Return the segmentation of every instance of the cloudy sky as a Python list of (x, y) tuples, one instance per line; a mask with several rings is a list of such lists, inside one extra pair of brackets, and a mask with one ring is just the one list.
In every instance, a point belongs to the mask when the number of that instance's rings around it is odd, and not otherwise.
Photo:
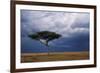
[(51, 51), (59, 52), (64, 51), (88, 51), (89, 49), (89, 30), (90, 14), (88, 13), (84, 13), (80, 12), (82, 13), (76, 12), (66, 12), (62, 11), (64, 12), (58, 11), (43, 11), (27, 10), (21, 10), (21, 51), (24, 52), (46, 52), (48, 51), (46, 46), (40, 43), (39, 41), (33, 40), (27, 36), (30, 34), (31, 34), (41, 31), (50, 31), (55, 32), (61, 35), (62, 35), (62, 37), (58, 39), (54, 40), (50, 42), (49, 41), (49, 45), (52, 47), (48, 49), (51, 49)]

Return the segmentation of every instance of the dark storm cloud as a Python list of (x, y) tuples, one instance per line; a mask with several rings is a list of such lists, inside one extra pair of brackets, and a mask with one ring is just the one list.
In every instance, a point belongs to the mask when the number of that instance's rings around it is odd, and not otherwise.
[[(21, 38), (22, 36), (21, 41), (22, 41), (21, 44), (22, 52), (47, 52), (47, 49), (45, 48), (49, 48), (45, 46), (39, 42), (31, 39), (27, 36), (30, 34), (35, 33), (37, 32), (46, 30), (47, 31), (52, 31), (62, 35), (62, 37), (61, 38), (50, 42), (49, 45), (53, 46), (51, 47), (52, 51), (78, 51), (89, 50), (89, 27), (90, 17), (89, 13), (84, 13), (70, 12), (72, 13), (68, 12), (63, 12), (41, 11), (24, 10), (21, 10)], [(58, 45), (60, 46), (57, 46)]]

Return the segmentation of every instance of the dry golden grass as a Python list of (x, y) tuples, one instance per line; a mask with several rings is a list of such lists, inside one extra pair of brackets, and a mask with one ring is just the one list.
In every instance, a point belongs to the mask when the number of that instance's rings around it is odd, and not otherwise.
[(22, 63), (27, 62), (40, 62), (53, 61), (58, 61), (71, 60), (82, 60), (89, 59), (89, 52), (85, 51), (83, 52), (56, 52), (50, 53), (48, 56), (48, 53), (22, 53), (21, 56), (21, 61)]

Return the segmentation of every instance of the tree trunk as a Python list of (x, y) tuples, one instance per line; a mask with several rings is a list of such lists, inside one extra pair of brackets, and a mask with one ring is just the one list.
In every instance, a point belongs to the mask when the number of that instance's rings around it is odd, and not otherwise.
[(50, 55), (50, 49), (49, 49), (50, 47), (47, 42), (46, 46), (48, 47), (48, 55)]

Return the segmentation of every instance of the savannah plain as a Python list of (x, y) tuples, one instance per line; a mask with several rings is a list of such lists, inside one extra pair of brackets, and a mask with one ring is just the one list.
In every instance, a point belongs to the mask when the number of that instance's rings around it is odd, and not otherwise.
[(54, 61), (60, 61), (73, 60), (82, 60), (89, 59), (89, 52), (87, 51), (84, 51), (80, 52), (59, 52), (45, 53), (22, 53), (21, 56), (21, 61), (22, 63), (33, 62), (41, 62)]

